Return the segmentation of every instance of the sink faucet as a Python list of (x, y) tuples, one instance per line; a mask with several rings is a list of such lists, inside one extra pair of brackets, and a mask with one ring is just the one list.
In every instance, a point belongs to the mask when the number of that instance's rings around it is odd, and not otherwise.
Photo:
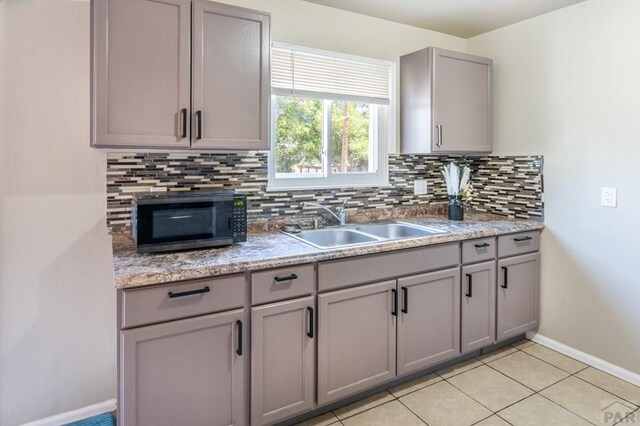
[(344, 202), (341, 204), (337, 214), (332, 210), (328, 207), (319, 203), (311, 202), (303, 202), (302, 205), (303, 207), (308, 206), (326, 210), (328, 212), (339, 221), (340, 225), (346, 225), (346, 215), (345, 204)]

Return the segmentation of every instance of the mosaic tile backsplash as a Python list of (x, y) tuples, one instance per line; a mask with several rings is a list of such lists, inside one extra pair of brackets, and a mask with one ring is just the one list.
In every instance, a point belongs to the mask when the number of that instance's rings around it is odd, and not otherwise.
[[(469, 166), (472, 170), (472, 181), (476, 194), (470, 205), (474, 210), (519, 218), (543, 218), (543, 156), (493, 156), (470, 158), (454, 156), (442, 157), (423, 155), (389, 155), (389, 187), (351, 188), (275, 192), (267, 191), (267, 154), (263, 152), (228, 153), (107, 153), (107, 227), (114, 232), (124, 230), (130, 226), (130, 201), (133, 193), (155, 191), (177, 191), (234, 189), (247, 195), (249, 217), (257, 218), (303, 214), (302, 201), (313, 201), (331, 205), (346, 202), (348, 210), (353, 210), (412, 206), (447, 202), (446, 188), (440, 171), (443, 165), (452, 161)], [(413, 188), (415, 179), (427, 179), (429, 192), (425, 195), (414, 195)], [(316, 212), (306, 208), (304, 212)]]

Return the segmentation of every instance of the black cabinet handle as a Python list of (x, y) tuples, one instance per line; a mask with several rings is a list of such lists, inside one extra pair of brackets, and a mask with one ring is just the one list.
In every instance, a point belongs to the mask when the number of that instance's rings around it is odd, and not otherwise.
[(403, 287), (401, 288), (403, 295), (403, 303), (402, 312), (406, 314), (408, 314), (408, 289), (407, 287)]
[(291, 275), (283, 277), (275, 276), (274, 279), (276, 282), (280, 282), (294, 280), (298, 278), (299, 277), (295, 274), (291, 274)]
[(237, 355), (242, 356), (243, 352), (243, 335), (242, 337), (243, 331), (243, 325), (241, 321), (237, 319), (236, 323), (238, 330), (238, 340), (237, 347), (236, 351)]
[(188, 112), (186, 108), (185, 108), (180, 111), (181, 116), (181, 137), (186, 139), (187, 135), (187, 118)]
[(464, 295), (467, 297), (471, 298), (473, 293), (473, 287), (472, 274), (466, 274), (468, 281), (468, 292)]
[(202, 138), (202, 112), (197, 110), (196, 115), (196, 139), (198, 139), (198, 140)]
[(176, 293), (172, 292), (168, 292), (169, 299), (170, 298), (175, 298), (182, 297), (199, 294), (208, 293), (210, 292), (210, 287), (208, 286), (203, 287), (205, 288), (195, 290), (191, 290), (183, 292)]
[(480, 244), (475, 244), (475, 247), (478, 248), (486, 248), (490, 246), (490, 244), (488, 243), (484, 243)]
[(506, 267), (502, 267), (503, 273), (503, 283), (501, 286), (502, 288), (507, 289), (508, 287), (508, 268)]
[(525, 241), (532, 240), (532, 237), (528, 236), (524, 236), (526, 237), (516, 238), (514, 238), (514, 241), (517, 242), (521, 242)]
[(307, 332), (307, 336), (310, 338), (314, 338), (314, 318), (315, 320), (314, 313), (314, 309), (311, 307), (307, 307), (307, 311), (309, 316), (309, 329)]
[(398, 301), (397, 298), (397, 292), (396, 288), (391, 290), (392, 294), (392, 309), (391, 313), (393, 316), (397, 316)]

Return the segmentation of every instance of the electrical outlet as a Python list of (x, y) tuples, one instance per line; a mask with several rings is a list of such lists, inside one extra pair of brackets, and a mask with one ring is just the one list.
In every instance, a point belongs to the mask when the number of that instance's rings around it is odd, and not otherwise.
[(418, 179), (420, 180), (414, 180), (414, 195), (423, 195), (427, 194), (428, 190), (427, 180), (423, 179)]
[(603, 187), (601, 193), (601, 205), (607, 207), (617, 207), (617, 193), (616, 188), (611, 188)]

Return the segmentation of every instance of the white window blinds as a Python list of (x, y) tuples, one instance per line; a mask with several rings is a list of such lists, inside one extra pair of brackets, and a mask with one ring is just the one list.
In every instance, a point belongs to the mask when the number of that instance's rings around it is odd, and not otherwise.
[(390, 74), (393, 66), (391, 62), (376, 60), (302, 48), (274, 43), (271, 50), (272, 91), (275, 95), (318, 97), (326, 99), (344, 100), (380, 104), (389, 104), (390, 96)]

